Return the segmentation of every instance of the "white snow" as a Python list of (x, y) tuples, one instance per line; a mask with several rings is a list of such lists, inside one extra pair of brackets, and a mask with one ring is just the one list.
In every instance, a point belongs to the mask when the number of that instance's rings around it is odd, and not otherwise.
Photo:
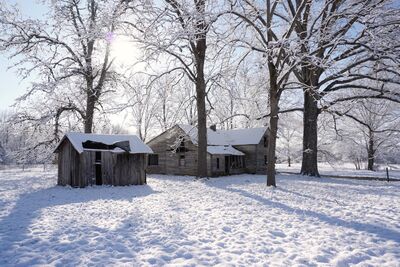
[[(107, 145), (111, 145), (119, 142), (128, 141), (130, 146), (130, 154), (143, 153), (153, 153), (150, 147), (149, 147), (141, 140), (137, 136), (133, 135), (127, 135), (115, 134), (111, 135), (99, 134), (92, 134), (73, 132), (68, 132), (63, 138), (57, 146), (56, 150), (66, 137), (68, 138), (73, 146), (77, 151), (79, 153), (83, 153), (84, 149), (82, 143), (89, 141), (99, 142)], [(123, 151), (117, 148), (116, 151)]]
[(244, 156), (245, 154), (229, 145), (225, 145), (227, 146), (207, 146), (207, 152), (211, 154), (231, 155)]
[(218, 266), (400, 266), (400, 183), (304, 177), (293, 175), (277, 175), (278, 188), (266, 188), (264, 175), (241, 175), (196, 181), (191, 177), (152, 175), (148, 177), (148, 185), (141, 186), (115, 187), (99, 186), (77, 189), (56, 186), (56, 168), (44, 172), (40, 169), (0, 171), (0, 266), (56, 265), (61, 266)]
[[(392, 178), (400, 179), (400, 165), (387, 165), (377, 166), (375, 171), (371, 171), (363, 169), (359, 170), (356, 170), (353, 164), (349, 163), (343, 163), (329, 164), (325, 162), (321, 162), (323, 163), (318, 163), (318, 167), (320, 175), (348, 176), (357, 177), (367, 177), (386, 178), (386, 167), (390, 168), (389, 169), (389, 177)], [(287, 164), (281, 163), (276, 166), (278, 171), (288, 172), (299, 173), (301, 169), (301, 163), (293, 163), (289, 168)]]
[[(218, 130), (214, 131), (210, 129), (207, 129), (207, 139), (208, 145), (242, 145), (246, 145), (259, 144), (265, 133), (267, 129), (266, 127), (261, 127), (259, 128), (250, 128), (227, 130)], [(194, 144), (197, 144), (198, 137), (197, 134), (197, 127), (192, 125), (178, 124), (177, 126), (181, 128), (189, 137)]]

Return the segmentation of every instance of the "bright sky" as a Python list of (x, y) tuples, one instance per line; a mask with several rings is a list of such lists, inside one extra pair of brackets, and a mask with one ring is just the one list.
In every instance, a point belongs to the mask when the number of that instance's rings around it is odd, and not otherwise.
[[(12, 63), (5, 54), (0, 54), (0, 112), (8, 108), (15, 103), (15, 99), (25, 93), (30, 82), (35, 77), (30, 77), (22, 82), (16, 73), (16, 69), (7, 69)], [(121, 37), (116, 37), (113, 46), (112, 51), (113, 55), (116, 59), (116, 67), (122, 67), (136, 61), (138, 57), (137, 56), (138, 51), (132, 44)], [(45, 7), (37, 1), (25, 0), (7, 0), (7, 3), (12, 4), (17, 4), (20, 8), (21, 11), (24, 16), (39, 17), (46, 12), (46, 7)]]
[[(14, 104), (15, 99), (22, 95), (26, 90), (29, 84), (29, 80), (21, 82), (21, 79), (17, 76), (15, 68), (10, 70), (9, 71), (8, 67), (13, 64), (9, 60), (6, 55), (0, 53), (0, 111), (4, 110)], [(12, 4), (17, 4), (24, 15), (28, 14), (33, 17), (37, 17), (43, 14), (46, 10), (41, 4), (36, 1), (26, 0), (7, 0), (7, 3)]]

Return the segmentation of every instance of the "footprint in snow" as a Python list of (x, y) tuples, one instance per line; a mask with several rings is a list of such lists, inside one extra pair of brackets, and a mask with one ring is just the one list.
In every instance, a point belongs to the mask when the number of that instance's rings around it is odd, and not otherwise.
[(271, 230), (268, 232), (274, 236), (283, 238), (286, 237), (286, 234), (282, 233), (284, 232), (278, 231), (273, 231)]
[(232, 230), (230, 227), (226, 226), (225, 226), (221, 229), (225, 232), (231, 232)]

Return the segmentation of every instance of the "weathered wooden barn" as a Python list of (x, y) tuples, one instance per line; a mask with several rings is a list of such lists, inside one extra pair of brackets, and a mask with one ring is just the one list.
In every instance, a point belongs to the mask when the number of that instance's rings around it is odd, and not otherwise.
[(132, 135), (107, 135), (76, 133), (72, 132), (65, 135), (55, 149), (55, 153), (58, 153), (58, 185), (70, 185), (74, 187), (85, 187), (89, 185), (113, 185), (117, 186), (132, 185), (140, 185), (146, 183), (146, 175), (147, 155), (153, 151), (136, 136)]
[[(229, 130), (218, 130), (214, 128), (207, 129), (207, 170), (208, 176), (219, 176), (244, 173), (258, 173), (263, 174), (266, 172), (267, 136), (267, 127), (256, 128)], [(172, 174), (181, 175), (197, 175), (197, 127), (190, 125), (184, 125), (178, 124), (157, 136), (147, 143), (154, 152), (154, 154), (148, 155), (148, 165), (147, 169), (148, 173)]]

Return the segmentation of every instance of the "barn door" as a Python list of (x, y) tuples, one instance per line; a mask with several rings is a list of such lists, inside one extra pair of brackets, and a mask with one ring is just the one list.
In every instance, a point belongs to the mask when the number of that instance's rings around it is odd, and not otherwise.
[(102, 185), (102, 173), (101, 156), (101, 151), (96, 151), (95, 156), (95, 167), (96, 181), (96, 185)]

